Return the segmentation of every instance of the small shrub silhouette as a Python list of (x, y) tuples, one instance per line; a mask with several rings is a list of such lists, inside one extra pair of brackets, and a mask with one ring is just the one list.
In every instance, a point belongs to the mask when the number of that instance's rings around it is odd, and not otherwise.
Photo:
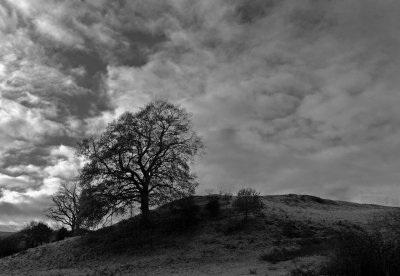
[(233, 195), (229, 192), (222, 192), (221, 190), (220, 194), (222, 198), (222, 199), (224, 202), (228, 202), (229, 203), (232, 199)]
[(57, 232), (56, 239), (58, 241), (66, 239), (64, 238), (71, 236), (68, 234), (70, 234), (68, 230), (64, 227), (60, 228)]
[(238, 191), (237, 196), (233, 202), (233, 207), (238, 211), (244, 214), (245, 215), (244, 219), (246, 222), (250, 213), (256, 214), (262, 211), (263, 205), (260, 195), (253, 189), (249, 188), (245, 188)]

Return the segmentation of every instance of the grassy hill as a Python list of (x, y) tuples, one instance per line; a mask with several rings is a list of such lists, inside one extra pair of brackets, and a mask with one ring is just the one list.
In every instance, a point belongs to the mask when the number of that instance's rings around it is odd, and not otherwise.
[[(221, 211), (217, 217), (211, 217), (205, 206), (211, 198), (199, 196), (193, 198), (198, 211), (196, 220), (190, 217), (197, 211), (190, 208), (188, 213), (178, 211), (172, 206), (184, 206), (181, 201), (166, 205), (152, 212), (152, 221), (150, 226), (144, 227), (136, 217), (80, 237), (76, 237), (30, 249), (12, 256), (0, 259), (0, 275), (227, 275), (317, 275), (312, 271), (325, 264), (332, 257), (339, 234), (349, 231), (359, 231), (372, 229), (374, 225), (369, 223), (373, 218), (381, 218), (385, 214), (398, 209), (383, 206), (334, 201), (306, 195), (263, 196), (264, 209), (261, 215), (252, 217), (244, 224), (242, 215), (232, 209), (232, 199), (219, 197)], [(294, 274), (296, 269), (300, 270), (307, 274)]]

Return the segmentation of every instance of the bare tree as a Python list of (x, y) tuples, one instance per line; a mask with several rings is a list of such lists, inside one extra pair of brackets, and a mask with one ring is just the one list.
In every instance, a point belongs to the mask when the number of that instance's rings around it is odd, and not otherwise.
[(143, 219), (147, 221), (149, 214), (149, 207), (157, 205), (163, 202), (193, 194), (196, 186), (195, 176), (190, 170), (190, 164), (203, 147), (202, 141), (192, 128), (190, 115), (183, 108), (161, 100), (157, 100), (150, 103), (136, 113), (126, 112), (117, 120), (109, 124), (104, 133), (97, 137), (92, 137), (85, 139), (79, 144), (78, 155), (85, 157), (88, 161), (81, 171), (80, 180), (83, 186), (92, 198), (96, 198), (98, 209), (105, 213), (126, 212), (131, 208), (132, 204), (139, 204)]
[(76, 181), (70, 183), (62, 183), (59, 190), (52, 198), (52, 206), (45, 210), (47, 217), (53, 220), (61, 223), (70, 227), (72, 232), (74, 233), (79, 230), (79, 216), (80, 197), (81, 189)]

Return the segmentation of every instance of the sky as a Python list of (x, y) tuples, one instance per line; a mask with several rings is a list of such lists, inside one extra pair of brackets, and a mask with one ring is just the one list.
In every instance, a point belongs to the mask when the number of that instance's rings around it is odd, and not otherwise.
[(84, 137), (101, 133), (107, 124), (126, 111), (135, 112), (151, 100), (164, 99), (180, 105), (192, 114), (194, 128), (203, 138), (206, 148), (205, 154), (196, 160), (193, 169), (198, 175), (198, 193), (234, 192), (243, 187), (251, 187), (263, 194), (309, 194), (338, 200), (379, 203), (396, 202), (400, 196), (400, 26), (400, 2), (393, 0), (172, 0), (114, 0), (0, 0), (0, 231), (13, 230), (33, 219), (44, 218), (43, 212), (61, 183), (73, 179), (85, 161), (75, 155), (76, 144)]

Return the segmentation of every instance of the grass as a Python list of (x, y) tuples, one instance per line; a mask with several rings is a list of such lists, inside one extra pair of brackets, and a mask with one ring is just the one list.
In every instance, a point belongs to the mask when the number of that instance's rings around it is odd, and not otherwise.
[(274, 263), (291, 260), (300, 257), (313, 255), (318, 254), (323, 254), (327, 251), (330, 246), (331, 241), (309, 238), (311, 239), (302, 239), (298, 240), (296, 244), (292, 246), (288, 246), (276, 247), (272, 250), (270, 252), (264, 253), (259, 256), (259, 260)]
[(257, 270), (255, 269), (249, 269), (249, 274), (252, 275), (256, 275), (257, 274)]
[(322, 269), (310, 264), (304, 264), (291, 270), (289, 274), (291, 276), (317, 276), (324, 275)]

